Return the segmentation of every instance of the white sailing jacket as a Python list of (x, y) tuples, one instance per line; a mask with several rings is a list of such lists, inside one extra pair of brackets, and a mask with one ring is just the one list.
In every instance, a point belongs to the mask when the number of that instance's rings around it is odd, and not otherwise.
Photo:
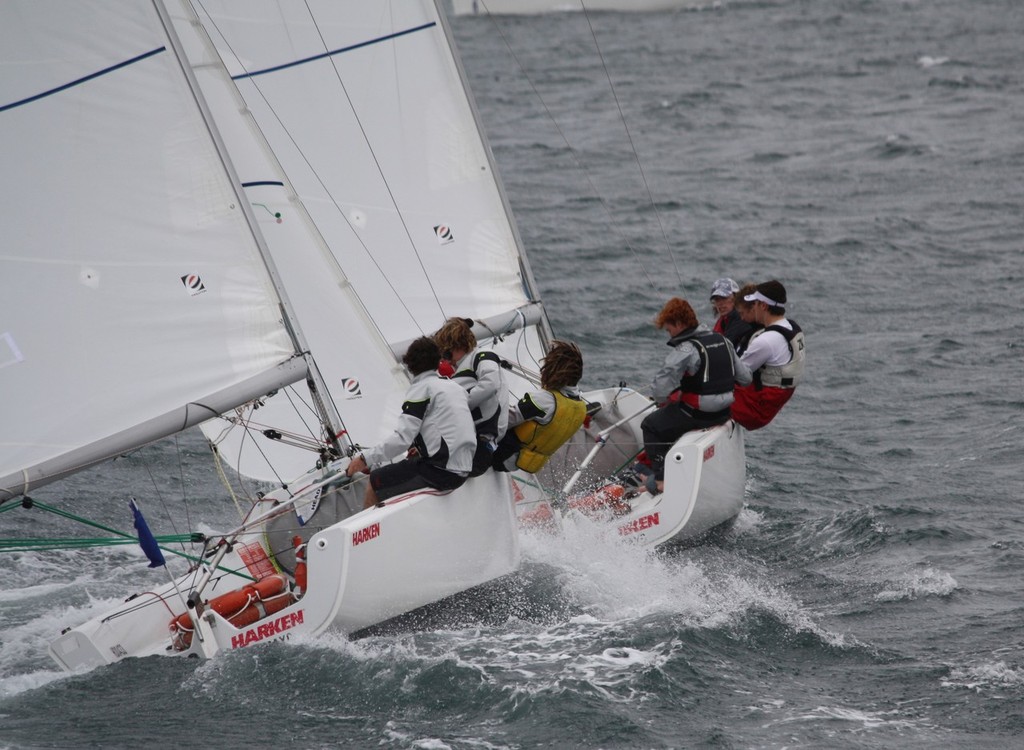
[(415, 377), (409, 387), (395, 431), (377, 446), (363, 451), (363, 457), (369, 467), (375, 468), (404, 453), (412, 446), (416, 446), (424, 460), (440, 468), (465, 477), (471, 469), (477, 442), (466, 390), (453, 381), (439, 377), (436, 371), (431, 370)]
[(508, 414), (507, 407), (508, 391), (498, 355), (485, 350), (475, 349), (460, 360), (455, 366), (456, 371), (451, 378), (468, 390), (469, 404), (478, 434), (499, 441), (508, 429)]

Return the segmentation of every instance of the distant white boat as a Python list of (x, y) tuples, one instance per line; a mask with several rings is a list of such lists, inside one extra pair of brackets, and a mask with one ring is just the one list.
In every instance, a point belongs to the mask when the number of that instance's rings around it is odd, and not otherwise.
[(640, 12), (664, 11), (695, 7), (695, 0), (447, 0), (450, 14), (457, 16), (470, 15), (538, 14), (556, 12), (591, 11)]

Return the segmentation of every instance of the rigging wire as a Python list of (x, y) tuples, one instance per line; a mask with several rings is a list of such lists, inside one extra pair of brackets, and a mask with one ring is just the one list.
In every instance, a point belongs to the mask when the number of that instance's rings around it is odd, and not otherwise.
[(245, 515), (236, 492), (225, 471), (218, 447), (213, 441), (207, 441), (214, 458), (214, 464), (218, 477), (223, 485), (226, 489), (235, 506), (240, 518), (244, 519)]
[[(492, 25), (498, 33), (511, 57), (561, 138), (574, 162), (607, 215), (612, 232), (629, 250), (653, 290), (661, 292), (636, 249), (630, 241), (618, 228), (610, 207), (602, 194), (597, 188), (589, 172), (582, 162), (577, 152), (573, 147), (519, 57), (515, 52), (495, 16), (487, 7), (485, 0), (480, 0), (480, 4), (486, 12)], [(581, 7), (586, 18), (595, 47), (606, 77), (629, 143), (631, 151), (636, 162), (650, 202), (657, 218), (659, 226), (680, 284), (682, 279), (656, 204), (637, 152), (607, 66), (585, 5), (582, 0), (580, 0)]]
[[(319, 172), (312, 164), (306, 153), (265, 95), (255, 77), (249, 76), (249, 80), (309, 170), (343, 220), (370, 261), (379, 270), (381, 279), (390, 288), (398, 302), (420, 332), (424, 333), (418, 321), (358, 232)], [(341, 89), (372, 157), (411, 246), (440, 311), (444, 316), (444, 309), (430, 280), (402, 212), (382, 168), (361, 120), (342, 79), (333, 56), (330, 61)], [(217, 25), (212, 15), (204, 6), (202, 0), (191, 0), (194, 6), (200, 7), (211, 24), (216, 30), (239, 66), (248, 75), (249, 71), (238, 54), (234, 50), (226, 36)], [(346, 279), (344, 272), (316, 224), (310, 216), (310, 221), (315, 226), (333, 264)], [(330, 51), (314, 15), (307, 1), (305, 5), (311, 21), (319, 36), (325, 52)], [(251, 118), (252, 125), (269, 141), (265, 133), (255, 118)], [(383, 333), (376, 322), (367, 317), (384, 339)], [(354, 296), (359, 300), (359, 293), (349, 284)]]
[[(191, 528), (192, 526), (190, 511), (190, 504), (187, 497), (187, 488), (185, 480), (182, 456), (182, 451), (179, 439), (180, 433), (175, 433), (174, 437), (176, 453), (178, 459), (179, 479), (182, 489), (182, 498), (185, 511), (185, 519), (186, 527)], [(172, 528), (174, 527), (172, 519)]]
[(581, 0), (581, 5), (595, 45), (595, 49), (599, 57), (622, 124), (630, 144), (630, 147), (646, 190), (648, 198), (656, 217), (679, 284), (682, 285), (682, 278), (670, 243), (648, 181), (636, 148), (616, 90), (593, 26), (589, 13)]
[[(168, 506), (165, 496), (161, 491), (152, 469), (151, 463), (143, 450), (135, 452), (140, 459), (153, 487), (156, 496), (164, 512), (165, 516), (169, 521), (173, 530), (178, 533), (175, 517)], [(182, 500), (186, 513), (186, 525), (191, 528), (191, 522), (189, 518), (189, 507), (185, 494), (186, 488), (184, 480), (180, 446), (178, 440), (179, 433), (174, 433), (174, 439), (182, 492)], [(184, 542), (181, 546), (184, 550)]]

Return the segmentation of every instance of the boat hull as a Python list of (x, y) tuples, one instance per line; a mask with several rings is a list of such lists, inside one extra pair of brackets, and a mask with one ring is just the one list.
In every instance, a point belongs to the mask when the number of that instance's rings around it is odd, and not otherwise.
[[(731, 421), (713, 428), (689, 432), (680, 437), (666, 454), (664, 492), (653, 496), (645, 491), (620, 503), (587, 502), (618, 473), (632, 465), (643, 444), (640, 423), (654, 406), (647, 397), (629, 389), (611, 388), (584, 393), (588, 403), (601, 405), (588, 427), (559, 451), (537, 478), (517, 473), (517, 510), (521, 524), (530, 525), (547, 516), (542, 505), (553, 497), (558, 497), (577, 466), (590, 456), (591, 462), (570, 491), (564, 510), (559, 514), (563, 521), (584, 519), (614, 527), (617, 534), (644, 546), (662, 546), (695, 541), (712, 529), (734, 520), (743, 508), (746, 475), (744, 430)], [(596, 437), (610, 427), (602, 445), (595, 453)]]
[[(520, 550), (508, 476), (492, 473), (471, 480), (453, 493), (418, 492), (392, 498), (381, 506), (357, 511), (337, 520), (363, 491), (364, 481), (344, 484), (338, 467), (309, 474), (297, 482), (300, 509), (310, 512), (305, 499), (333, 494), (301, 527), (291, 504), (274, 518), (239, 537), (201, 597), (205, 603), (233, 594), (253, 581), (281, 571), (288, 577), (293, 602), (247, 625), (236, 625), (240, 619), (206, 606), (193, 631), (175, 647), (170, 624), (187, 611), (184, 600), (198, 580), (193, 571), (164, 586), (130, 598), (113, 610), (68, 630), (50, 644), (49, 653), (65, 669), (78, 672), (131, 657), (158, 655), (193, 655), (205, 657), (267, 641), (334, 631), (351, 634), (507, 575), (519, 568)], [(306, 591), (295, 585), (295, 554), (290, 541), (280, 541), (286, 529), (305, 541)], [(255, 510), (254, 518), (289, 497), (283, 489), (267, 495)], [(320, 518), (321, 509), (330, 522), (325, 525)]]

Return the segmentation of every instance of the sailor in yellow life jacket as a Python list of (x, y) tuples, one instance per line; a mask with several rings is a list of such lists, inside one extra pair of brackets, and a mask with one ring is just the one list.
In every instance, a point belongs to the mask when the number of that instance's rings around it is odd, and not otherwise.
[(571, 342), (554, 341), (542, 362), (541, 373), (541, 390), (528, 392), (509, 410), (509, 430), (499, 444), (494, 454), (492, 466), (499, 471), (511, 471), (518, 469), (531, 473), (539, 471), (551, 456), (582, 426), (586, 416), (586, 404), (576, 387), (582, 375), (582, 358), (579, 348)]

